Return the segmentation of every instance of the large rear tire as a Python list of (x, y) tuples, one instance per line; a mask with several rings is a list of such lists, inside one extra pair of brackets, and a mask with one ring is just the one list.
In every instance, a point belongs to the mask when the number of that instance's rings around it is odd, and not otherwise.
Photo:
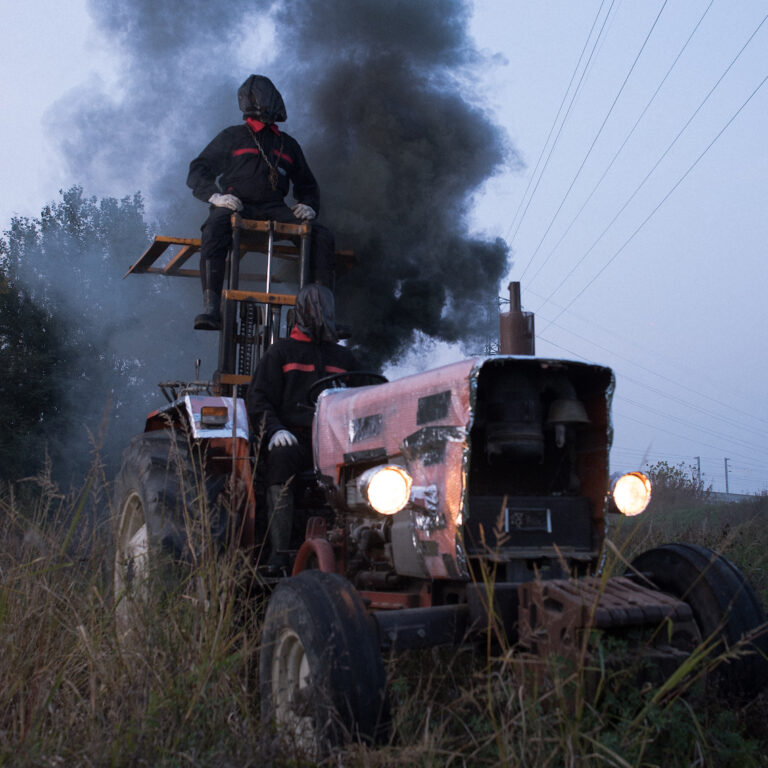
[[(649, 578), (656, 587), (688, 603), (703, 640), (714, 638), (716, 642), (710, 655), (712, 659), (735, 646), (767, 622), (765, 614), (751, 586), (736, 566), (723, 556), (702, 546), (674, 542), (646, 551), (633, 560), (632, 567)], [(768, 679), (768, 636), (765, 631), (741, 647), (738, 654), (715, 667), (709, 677), (709, 681), (720, 694), (734, 694), (741, 697), (754, 695), (762, 689)]]
[(115, 481), (114, 499), (118, 517), (118, 525), (113, 577), (116, 622), (119, 636), (125, 640), (144, 634), (145, 628), (144, 614), (151, 597), (171, 597), (183, 582), (184, 572), (191, 561), (192, 532), (188, 528), (190, 522), (199, 521), (204, 497), (212, 536), (222, 538), (226, 524), (215, 504), (217, 493), (223, 483), (206, 482), (201, 468), (202, 462), (193, 460), (193, 452), (184, 434), (159, 430), (135, 436), (124, 453), (122, 467)]
[(375, 624), (360, 596), (348, 581), (339, 575), (314, 571), (305, 571), (280, 583), (269, 600), (263, 627), (259, 664), (261, 709), (264, 721), (273, 723), (280, 738), (302, 752), (308, 759), (315, 759), (351, 737), (373, 743), (387, 734), (388, 710), (385, 674)]

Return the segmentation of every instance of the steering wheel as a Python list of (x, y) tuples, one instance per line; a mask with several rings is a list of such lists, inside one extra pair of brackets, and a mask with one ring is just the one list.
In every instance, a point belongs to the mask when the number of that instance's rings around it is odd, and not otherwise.
[(347, 372), (334, 374), (323, 377), (315, 381), (311, 386), (308, 392), (308, 400), (314, 407), (321, 392), (326, 389), (333, 387), (345, 388), (348, 387), (357, 387), (385, 383), (389, 381), (386, 377), (378, 373), (367, 371), (349, 371)]

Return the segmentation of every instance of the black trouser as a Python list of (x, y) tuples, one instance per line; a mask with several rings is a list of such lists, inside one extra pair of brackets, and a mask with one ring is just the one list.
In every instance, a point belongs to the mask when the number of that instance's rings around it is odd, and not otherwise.
[(313, 461), (310, 428), (296, 429), (289, 428), (298, 440), (298, 445), (293, 445), (282, 447), (276, 446), (267, 452), (267, 486), (283, 485), (300, 473), (313, 467)]
[[(234, 211), (224, 207), (211, 206), (208, 218), (201, 228), (201, 262), (208, 259), (219, 261), (223, 264), (231, 244), (232, 237), (231, 216)], [(319, 282), (333, 289), (334, 285), (335, 253), (335, 243), (333, 233), (323, 225), (312, 223), (310, 250), (310, 281)], [(240, 214), (244, 219), (271, 220), (293, 224), (300, 224), (301, 220), (295, 217), (290, 208), (284, 205), (254, 206), (245, 205)]]

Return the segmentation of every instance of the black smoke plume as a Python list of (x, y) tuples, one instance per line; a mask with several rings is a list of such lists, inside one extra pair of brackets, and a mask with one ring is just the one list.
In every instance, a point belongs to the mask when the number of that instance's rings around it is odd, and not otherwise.
[[(91, 14), (123, 55), (119, 80), (112, 91), (76, 95), (68, 100), (63, 144), (79, 181), (91, 191), (116, 195), (142, 188), (150, 210), (168, 234), (192, 234), (206, 216), (205, 207), (191, 197), (184, 183), (189, 162), (221, 128), (240, 121), (235, 97), (237, 86), (252, 72), (268, 75), (282, 92), (289, 113), (285, 128), (300, 141), (319, 181), (323, 198), (322, 220), (336, 232), (338, 247), (355, 249), (358, 267), (338, 282), (338, 314), (353, 327), (357, 347), (375, 366), (396, 358), (411, 347), (418, 331), (436, 339), (477, 344), (495, 331), (493, 312), (500, 281), (509, 267), (507, 245), (470, 236), (466, 218), (482, 182), (518, 157), (479, 103), (473, 82), (483, 61), (467, 31), (471, 7), (461, 0), (288, 0), (283, 2), (236, 0), (223, 4), (200, 0), (179, 2), (91, 0)], [(172, 310), (194, 315), (197, 306), (180, 306)]]

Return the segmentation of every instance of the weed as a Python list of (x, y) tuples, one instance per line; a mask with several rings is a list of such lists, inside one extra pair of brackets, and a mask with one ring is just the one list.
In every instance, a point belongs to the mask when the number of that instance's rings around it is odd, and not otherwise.
[[(80, 490), (62, 494), (46, 474), (0, 493), (0, 765), (218, 766), (306, 766), (299, 753), (280, 746), (260, 718), (255, 672), (262, 598), (252, 590), (253, 572), (237, 553), (222, 556), (205, 536), (208, 519), (205, 503), (186, 509), (196, 557), (175, 586), (163, 595), (151, 594), (142, 608), (143, 631), (129, 647), (121, 641), (116, 627), (111, 575), (116, 526), (107, 488), (97, 463)], [(408, 652), (386, 661), (394, 710), (390, 743), (376, 747), (353, 744), (328, 758), (328, 765), (361, 766), (689, 766), (767, 766), (766, 697), (735, 709), (696, 689), (697, 667), (644, 680), (643, 664), (612, 665), (609, 661), (648, 641), (640, 636), (609, 640), (595, 633), (588, 638), (589, 652), (576, 659), (540, 661), (524, 657), (500, 633), (481, 640), (478, 647)], [(623, 572), (623, 561), (654, 544), (681, 538), (716, 547), (742, 566), (765, 603), (768, 595), (764, 517), (768, 509), (764, 497), (745, 507), (707, 505), (699, 509), (657, 510), (643, 520), (613, 527), (614, 548), (605, 565)]]

